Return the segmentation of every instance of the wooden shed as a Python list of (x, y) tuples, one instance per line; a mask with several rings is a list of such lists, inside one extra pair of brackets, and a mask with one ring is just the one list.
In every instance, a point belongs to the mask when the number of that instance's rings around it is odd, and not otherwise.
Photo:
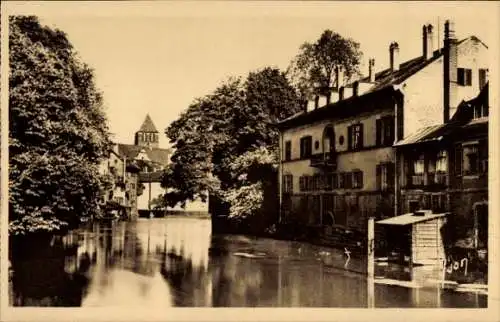
[(387, 242), (389, 251), (395, 251), (401, 255), (409, 257), (409, 263), (418, 265), (435, 264), (445, 258), (444, 244), (441, 229), (446, 219), (447, 213), (436, 214), (429, 210), (419, 210), (419, 211), (377, 221), (376, 223), (385, 226), (388, 238)]

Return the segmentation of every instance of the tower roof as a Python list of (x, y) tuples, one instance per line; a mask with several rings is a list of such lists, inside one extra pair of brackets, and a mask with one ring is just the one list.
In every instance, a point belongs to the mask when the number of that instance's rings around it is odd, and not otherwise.
[(138, 132), (154, 132), (158, 133), (158, 132), (149, 114), (147, 114), (145, 119)]

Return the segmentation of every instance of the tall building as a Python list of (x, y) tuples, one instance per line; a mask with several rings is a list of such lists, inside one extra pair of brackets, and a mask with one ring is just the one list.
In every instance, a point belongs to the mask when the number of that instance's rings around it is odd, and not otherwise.
[(159, 148), (159, 133), (154, 124), (149, 114), (147, 114), (145, 119), (139, 130), (135, 134), (135, 145), (138, 146), (144, 147)]
[(129, 144), (118, 144), (118, 153), (122, 156), (130, 160), (135, 160), (141, 170), (139, 174), (139, 183), (145, 187), (142, 193), (138, 198), (138, 210), (149, 210), (155, 208), (150, 202), (165, 192), (161, 185), (161, 177), (164, 169), (169, 165), (171, 150), (167, 149), (159, 148), (159, 133), (149, 114), (147, 114), (139, 130), (135, 132), (133, 145)]
[[(159, 132), (149, 114), (147, 114), (139, 130), (134, 133), (134, 144), (118, 144), (118, 154), (128, 160), (134, 160), (141, 170), (138, 176), (139, 184), (143, 184), (144, 188), (141, 195), (137, 197), (138, 210), (152, 210), (156, 205), (154, 201), (166, 192), (161, 186), (161, 179), (163, 172), (169, 164), (172, 151), (170, 149), (160, 148), (159, 139)], [(208, 205), (199, 201), (187, 202), (185, 209), (175, 208), (172, 210), (180, 210), (208, 212)]]
[(452, 23), (446, 22), (443, 47), (435, 49), (434, 33), (432, 25), (424, 25), (421, 40), (422, 50), (419, 56), (401, 63), (399, 56), (402, 49), (397, 42), (392, 42), (388, 49), (389, 68), (376, 73), (374, 60), (370, 59), (368, 76), (348, 84), (339, 84), (324, 102), (330, 102), (322, 106), (320, 97), (300, 113), (280, 122), (280, 206), (280, 222), (306, 228), (334, 243), (344, 234), (348, 234), (352, 240), (363, 239), (369, 216), (378, 219), (395, 216), (412, 207), (406, 204), (412, 200), (402, 196), (401, 189), (398, 179), (405, 171), (396, 156), (394, 145), (409, 138), (422, 129), (447, 123), (453, 118), (461, 101), (474, 99), (487, 81), (488, 63), (488, 47), (473, 35), (458, 41), (455, 37)]

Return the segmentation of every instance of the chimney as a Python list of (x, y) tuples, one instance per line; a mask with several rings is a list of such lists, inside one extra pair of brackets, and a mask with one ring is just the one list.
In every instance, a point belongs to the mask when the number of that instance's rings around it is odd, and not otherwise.
[(353, 94), (351, 95), (355, 96), (358, 96), (359, 92), (359, 82), (357, 81), (353, 83)]
[(335, 74), (337, 82), (336, 89), (339, 90), (344, 84), (343, 85), (344, 79), (344, 74), (343, 67), (338, 65), (335, 68)]
[(375, 72), (374, 67), (375, 61), (372, 57), (372, 59), (369, 59), (369, 81), (370, 83), (374, 83), (375, 81)]
[(390, 53), (390, 66), (391, 70), (396, 71), (399, 69), (399, 46), (397, 42), (392, 42), (390, 45), (389, 49)]
[(424, 25), (423, 28), (423, 55), (424, 59), (428, 59), (432, 57), (433, 55), (434, 48), (433, 47), (433, 27), (430, 23), (429, 25)]
[(443, 98), (443, 122), (445, 123), (449, 121), (451, 116), (450, 111), (456, 109), (457, 105), (457, 55), (458, 57), (457, 48), (457, 39), (455, 38), (454, 23), (448, 20), (445, 23), (445, 27), (443, 55), (443, 83), (444, 87)]

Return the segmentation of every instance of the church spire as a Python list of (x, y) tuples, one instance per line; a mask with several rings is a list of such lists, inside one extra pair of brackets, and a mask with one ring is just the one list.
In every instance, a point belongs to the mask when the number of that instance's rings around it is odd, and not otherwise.
[(160, 147), (159, 146), (159, 133), (154, 124), (149, 114), (147, 114), (145, 119), (139, 130), (135, 134), (135, 145), (140, 146), (156, 148)]
[(158, 132), (149, 114), (147, 114), (145, 119), (143, 123), (138, 132), (145, 132), (158, 133)]

